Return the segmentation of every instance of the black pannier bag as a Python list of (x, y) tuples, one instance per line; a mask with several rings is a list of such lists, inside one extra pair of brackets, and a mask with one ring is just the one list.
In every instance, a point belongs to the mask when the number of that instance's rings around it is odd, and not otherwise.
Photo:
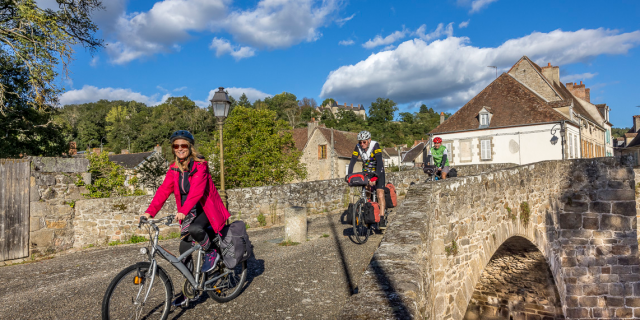
[(385, 200), (385, 204), (386, 208), (393, 208), (395, 207), (391, 197), (391, 190), (387, 187), (382, 187), (383, 191), (384, 189)]
[(355, 209), (355, 204), (351, 203), (350, 203), (348, 207), (348, 208), (345, 219), (345, 223), (351, 225), (353, 224), (353, 216)]
[(450, 168), (449, 173), (447, 175), (448, 178), (453, 178), (458, 176), (457, 171), (455, 168)]
[(347, 182), (350, 187), (354, 187), (365, 186), (369, 183), (369, 181), (372, 176), (370, 173), (364, 172), (357, 172), (359, 173), (354, 173), (350, 174), (345, 177), (345, 181)]
[(247, 233), (245, 223), (239, 220), (231, 223), (231, 224), (224, 226), (218, 239), (218, 244), (221, 251), (220, 254), (227, 268), (232, 269), (240, 263), (250, 258), (253, 254), (253, 246), (250, 241)]
[(424, 165), (423, 170), (424, 173), (429, 175), (433, 175), (437, 171), (437, 167), (434, 165)]
[(364, 205), (363, 212), (364, 210), (364, 220), (365, 224), (369, 224), (378, 223), (380, 220), (380, 211), (379, 206), (377, 202), (373, 202), (369, 201)]

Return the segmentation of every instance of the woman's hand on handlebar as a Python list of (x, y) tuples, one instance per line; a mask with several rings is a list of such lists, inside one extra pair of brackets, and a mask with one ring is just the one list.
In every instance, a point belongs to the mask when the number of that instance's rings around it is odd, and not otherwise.
[(180, 221), (184, 219), (185, 218), (185, 214), (178, 212), (175, 217), (176, 220)]
[(142, 219), (142, 217), (145, 217), (147, 220), (151, 218), (151, 215), (148, 213), (144, 213), (144, 214), (140, 216), (139, 220), (139, 224)]

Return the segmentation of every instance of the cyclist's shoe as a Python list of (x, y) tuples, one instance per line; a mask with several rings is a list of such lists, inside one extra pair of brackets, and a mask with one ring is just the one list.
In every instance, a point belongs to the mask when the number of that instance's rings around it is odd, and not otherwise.
[(181, 307), (185, 306), (188, 302), (187, 303), (187, 298), (182, 294), (180, 294), (177, 298), (172, 301), (172, 306), (177, 307)]
[(204, 260), (201, 271), (204, 273), (211, 271), (217, 264), (218, 261), (220, 257), (217, 253), (215, 249), (210, 252), (205, 254), (203, 260)]
[(378, 228), (381, 230), (385, 230), (387, 227), (387, 216), (385, 213), (385, 215), (380, 217), (380, 222), (378, 224)]

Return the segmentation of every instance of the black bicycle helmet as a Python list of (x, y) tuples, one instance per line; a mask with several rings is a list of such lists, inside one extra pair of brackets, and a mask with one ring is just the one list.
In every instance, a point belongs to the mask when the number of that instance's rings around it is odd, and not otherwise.
[(170, 138), (170, 141), (172, 144), (175, 140), (180, 139), (184, 139), (190, 142), (191, 146), (195, 144), (195, 140), (193, 136), (189, 131), (183, 130), (178, 130), (173, 133)]

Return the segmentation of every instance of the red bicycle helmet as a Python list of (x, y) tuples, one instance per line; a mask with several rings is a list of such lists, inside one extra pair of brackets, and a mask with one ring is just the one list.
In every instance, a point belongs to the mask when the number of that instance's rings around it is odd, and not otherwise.
[(442, 143), (442, 139), (440, 137), (436, 137), (433, 139), (433, 143)]

